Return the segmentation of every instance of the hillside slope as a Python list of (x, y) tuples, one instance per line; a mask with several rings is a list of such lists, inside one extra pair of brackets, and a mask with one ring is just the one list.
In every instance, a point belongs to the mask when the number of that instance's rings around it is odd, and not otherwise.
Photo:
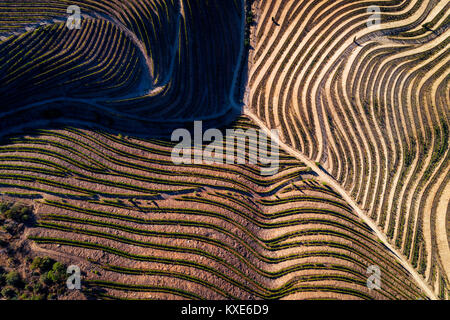
[[(450, 193), (450, 154), (449, 150), (450, 100), (449, 92), (450, 32), (449, 18), (450, 8), (448, 1), (358, 1), (256, 1), (257, 24), (253, 33), (247, 103), (249, 111), (271, 129), (277, 128), (282, 133), (281, 140), (314, 162), (320, 162), (323, 170), (332, 175), (416, 269), (441, 298), (448, 298), (450, 270), (448, 236), (445, 227), (450, 219), (448, 204)], [(373, 5), (379, 5), (380, 23), (373, 25), (375, 9), (369, 9)]]
[[(276, 299), (417, 299), (425, 296), (387, 248), (382, 245), (367, 225), (360, 220), (339, 194), (315, 178), (315, 173), (298, 161), (284, 153), (280, 153), (280, 171), (274, 176), (261, 176), (260, 165), (173, 165), (170, 157), (173, 144), (156, 140), (148, 141), (114, 136), (104, 132), (68, 128), (64, 130), (45, 130), (13, 140), (0, 148), (0, 182), (4, 196), (33, 203), (38, 225), (29, 231), (34, 250), (65, 260), (75, 260), (87, 274), (86, 283), (100, 290), (99, 297), (143, 298)], [(381, 271), (381, 290), (369, 290), (366, 285), (368, 266), (377, 265)], [(256, 128), (247, 118), (240, 118), (233, 128)]]

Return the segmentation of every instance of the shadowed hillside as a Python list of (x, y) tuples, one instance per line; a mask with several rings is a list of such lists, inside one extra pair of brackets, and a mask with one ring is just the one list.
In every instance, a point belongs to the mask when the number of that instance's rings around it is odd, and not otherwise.
[[(2, 104), (0, 111), (0, 122), (10, 131), (23, 126), (49, 126), (48, 122), (64, 119), (65, 123), (94, 123), (110, 129), (153, 135), (166, 134), (189, 121), (204, 119), (207, 125), (217, 125), (231, 122), (236, 115), (234, 109), (234, 95), (244, 47), (243, 38), (243, 1), (177, 1), (159, 0), (137, 1), (14, 1), (0, 3), (0, 31), (3, 35), (0, 45), (0, 97)], [(79, 5), (82, 17), (80, 29), (69, 30), (66, 26), (67, 15), (66, 10), (69, 5)]]

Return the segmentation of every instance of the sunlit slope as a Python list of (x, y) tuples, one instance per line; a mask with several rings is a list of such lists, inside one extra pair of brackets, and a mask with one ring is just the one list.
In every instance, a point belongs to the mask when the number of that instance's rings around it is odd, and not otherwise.
[[(33, 250), (72, 260), (81, 265), (86, 274), (86, 284), (103, 289), (98, 297), (144, 298), (277, 299), (415, 299), (426, 298), (391, 252), (379, 242), (367, 225), (360, 220), (339, 194), (315, 178), (315, 174), (303, 164), (281, 152), (279, 172), (272, 176), (261, 176), (261, 165), (241, 164), (206, 165), (202, 164), (174, 165), (171, 159), (172, 143), (155, 140), (142, 140), (86, 130), (68, 128), (64, 130), (42, 130), (35, 134), (16, 138), (0, 148), (0, 180), (3, 196), (33, 203), (38, 219), (36, 228), (30, 230), (28, 236), (33, 242)], [(367, 285), (367, 268), (374, 265), (381, 269), (381, 289), (368, 290)], [(248, 120), (242, 117), (233, 127), (245, 129), (256, 127)], [(247, 155), (255, 147), (247, 147)]]
[[(449, 134), (450, 77), (449, 68), (450, 4), (445, 1), (286, 1), (258, 1), (257, 27), (254, 34), (249, 83), (248, 107), (271, 128), (277, 128), (283, 132), (282, 139), (312, 160), (317, 161), (344, 186), (347, 191), (377, 224), (433, 287), (440, 298), (448, 298), (450, 263), (445, 226), (449, 220), (448, 205), (450, 189)], [(378, 26), (370, 26), (372, 12), (368, 12), (370, 5), (379, 5), (382, 23)]]

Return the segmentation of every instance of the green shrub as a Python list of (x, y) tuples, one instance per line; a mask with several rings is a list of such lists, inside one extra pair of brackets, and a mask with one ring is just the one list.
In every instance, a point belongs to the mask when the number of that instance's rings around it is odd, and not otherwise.
[(66, 275), (64, 271), (60, 270), (52, 270), (47, 273), (47, 276), (50, 281), (51, 279), (51, 283), (57, 283), (62, 281), (65, 279), (65, 275)]
[(8, 209), (4, 211), (3, 214), (7, 219), (12, 219), (12, 211), (9, 209)]
[(33, 292), (33, 285), (29, 283), (25, 285), (25, 290), (30, 291), (28, 292)]
[(47, 277), (49, 281), (49, 284), (52, 283), (58, 282), (56, 281), (58, 280), (56, 275), (52, 270), (47, 272)]
[(52, 270), (56, 272), (63, 273), (65, 272), (65, 268), (63, 264), (59, 262), (55, 262), (53, 265)]
[(51, 273), (51, 271), (43, 273), (40, 277), (40, 282), (43, 284), (47, 285), (51, 285), (53, 282), (53, 273)]
[(6, 282), (6, 284), (11, 285), (9, 286), (19, 287), (23, 284), (22, 280), (18, 272), (14, 271), (12, 271), (8, 273), (5, 278)]
[(44, 287), (43, 286), (40, 282), (36, 282), (33, 286), (33, 293), (36, 294), (41, 293), (39, 292), (43, 291)]
[(66, 275), (66, 270), (65, 266), (61, 263), (59, 262), (55, 262), (53, 265), (52, 269), (53, 270), (48, 273), (52, 272), (52, 279), (56, 282), (60, 282), (65, 279)]
[(23, 293), (19, 296), (19, 300), (28, 300), (29, 298), (29, 294), (27, 293)]
[(28, 221), (32, 213), (32, 209), (29, 207), (23, 204), (19, 203), (14, 203), (13, 205), (9, 204), (2, 203), (0, 206), (0, 209), (2, 213), (7, 219), (11, 219), (16, 221), (19, 222), (24, 222)]
[(40, 268), (40, 266), (42, 258), (41, 257), (38, 257), (34, 258), (34, 259), (30, 265), (30, 270), (35, 270)]
[(55, 262), (54, 260), (49, 257), (36, 257), (31, 264), (30, 267), (31, 270), (38, 270), (41, 272), (46, 272), (50, 270)]

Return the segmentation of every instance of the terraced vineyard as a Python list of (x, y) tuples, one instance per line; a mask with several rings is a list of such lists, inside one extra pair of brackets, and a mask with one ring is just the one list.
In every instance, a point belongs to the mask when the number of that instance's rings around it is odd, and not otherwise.
[[(247, 113), (256, 115), (269, 128), (279, 128), (284, 142), (313, 161), (321, 162), (321, 169), (332, 175), (365, 213), (377, 224), (379, 228), (434, 289), (437, 295), (448, 298), (450, 270), (449, 239), (445, 229), (449, 224), (450, 170), (449, 137), (450, 104), (449, 75), (450, 4), (446, 1), (419, 1), (261, 1), (257, 3), (258, 21), (252, 41), (253, 48), (247, 100)], [(372, 5), (380, 6), (380, 25), (366, 25), (374, 13), (367, 9)]]
[[(280, 155), (281, 169), (276, 176), (262, 177), (257, 165), (197, 165), (173, 166), (170, 158), (172, 146), (167, 143), (116, 137), (105, 132), (66, 128), (62, 130), (41, 130), (35, 134), (17, 138), (0, 148), (0, 174), (3, 193), (15, 198), (34, 199), (35, 213), (39, 216), (38, 225), (28, 235), (35, 243), (37, 251), (53, 251), (65, 256), (84, 258), (84, 269), (99, 271), (88, 275), (87, 283), (103, 289), (101, 296), (128, 298), (208, 298), (212, 299), (235, 298), (245, 299), (310, 298), (416, 299), (425, 296), (391, 254), (337, 193), (316, 179), (314, 173), (302, 163), (284, 153)], [(366, 286), (366, 267), (379, 265), (386, 280), (381, 291), (369, 290)], [(253, 126), (247, 119), (243, 118), (234, 125), (241, 128)]]
[[(9, 132), (22, 129), (25, 123), (29, 126), (52, 122), (63, 116), (77, 122), (94, 122), (107, 128), (142, 134), (164, 135), (194, 119), (213, 124), (228, 122), (237, 115), (231, 104), (243, 49), (240, 36), (243, 22), (243, 1), (232, 1), (228, 4), (216, 1), (130, 0), (126, 1), (8, 0), (0, 3), (0, 58), (0, 97), (3, 102), (0, 117), (8, 122)], [(79, 6), (83, 19), (79, 30), (66, 28), (67, 8), (72, 5)], [(28, 119), (40, 119), (39, 124)]]
[[(25, 235), (35, 255), (48, 255), (67, 264), (76, 263), (84, 272), (83, 289), (92, 288), (99, 299), (450, 299), (450, 156), (449, 149), (450, 101), (450, 4), (443, 0), (304, 0), (300, 1), (254, 0), (5, 0), (0, 2), (0, 200), (24, 203), (33, 207), (37, 222)], [(176, 127), (192, 129), (194, 120), (202, 120), (204, 128), (261, 129), (281, 147), (278, 173), (268, 176), (261, 173), (267, 164), (200, 163), (175, 165), (171, 157), (175, 144), (167, 138)], [(66, 27), (69, 5), (81, 9), (81, 28)], [(368, 289), (368, 270), (375, 265), (381, 270), (381, 288)], [(251, 143), (245, 147), (246, 160), (259, 149)], [(237, 141), (222, 150), (235, 152)], [(374, 24), (374, 6), (381, 11)], [(277, 128), (279, 140), (269, 131)]]

